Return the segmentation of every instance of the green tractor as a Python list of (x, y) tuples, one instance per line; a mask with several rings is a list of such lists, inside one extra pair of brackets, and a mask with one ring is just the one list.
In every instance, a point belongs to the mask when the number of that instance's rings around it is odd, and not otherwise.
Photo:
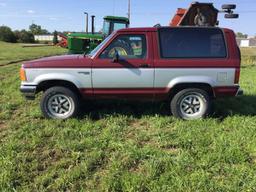
[(129, 19), (125, 17), (108, 16), (104, 17), (104, 21), (103, 26), (102, 33), (95, 33), (94, 30), (94, 17), (96, 16), (92, 16), (92, 32), (90, 33), (71, 33), (67, 35), (67, 42), (70, 55), (71, 54), (79, 54), (88, 53), (92, 50), (114, 31), (125, 28), (129, 28)]

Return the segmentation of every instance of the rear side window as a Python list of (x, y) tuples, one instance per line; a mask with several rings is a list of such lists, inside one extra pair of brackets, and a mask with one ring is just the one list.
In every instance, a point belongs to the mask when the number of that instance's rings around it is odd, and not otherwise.
[(224, 38), (223, 33), (220, 29), (212, 28), (163, 28), (159, 30), (160, 47), (161, 57), (164, 58), (223, 58), (227, 57), (226, 47)]

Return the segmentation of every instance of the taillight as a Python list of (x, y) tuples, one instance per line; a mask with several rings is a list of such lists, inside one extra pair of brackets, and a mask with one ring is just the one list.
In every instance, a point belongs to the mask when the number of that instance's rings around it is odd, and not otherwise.
[(240, 68), (236, 68), (235, 71), (235, 75), (234, 84), (238, 84), (239, 83), (240, 73)]
[(24, 68), (21, 68), (20, 71), (20, 80), (22, 81), (26, 81), (27, 80), (26, 77), (26, 73)]

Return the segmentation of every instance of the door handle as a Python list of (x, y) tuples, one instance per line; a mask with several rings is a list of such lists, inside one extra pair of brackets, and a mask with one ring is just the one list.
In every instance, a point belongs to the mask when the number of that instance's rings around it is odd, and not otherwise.
[(149, 68), (151, 66), (148, 64), (140, 64), (139, 67), (142, 68)]

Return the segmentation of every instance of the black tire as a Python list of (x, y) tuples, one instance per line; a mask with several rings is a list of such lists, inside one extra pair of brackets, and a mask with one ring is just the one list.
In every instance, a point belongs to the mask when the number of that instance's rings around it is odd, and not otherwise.
[(236, 5), (234, 4), (224, 4), (223, 6), (222, 4), (222, 9), (230, 9), (228, 10), (232, 9), (236, 9)]
[(225, 18), (230, 19), (235, 19), (239, 18), (239, 14), (225, 14)]
[(41, 99), (40, 105), (42, 113), (46, 118), (59, 119), (67, 119), (73, 117), (74, 117), (78, 114), (79, 110), (79, 100), (78, 96), (74, 92), (67, 88), (63, 87), (56, 86), (56, 87), (49, 88), (49, 89), (45, 91)]
[[(182, 90), (175, 95), (171, 101), (170, 108), (171, 106), (171, 111), (174, 116), (181, 119), (188, 120), (192, 120), (196, 119), (205, 118), (210, 114), (212, 105), (211, 99), (208, 93), (205, 91), (201, 89), (193, 88), (190, 88)], [(192, 99), (190, 104), (188, 104), (188, 98), (190, 101), (190, 97), (195, 99)]]

